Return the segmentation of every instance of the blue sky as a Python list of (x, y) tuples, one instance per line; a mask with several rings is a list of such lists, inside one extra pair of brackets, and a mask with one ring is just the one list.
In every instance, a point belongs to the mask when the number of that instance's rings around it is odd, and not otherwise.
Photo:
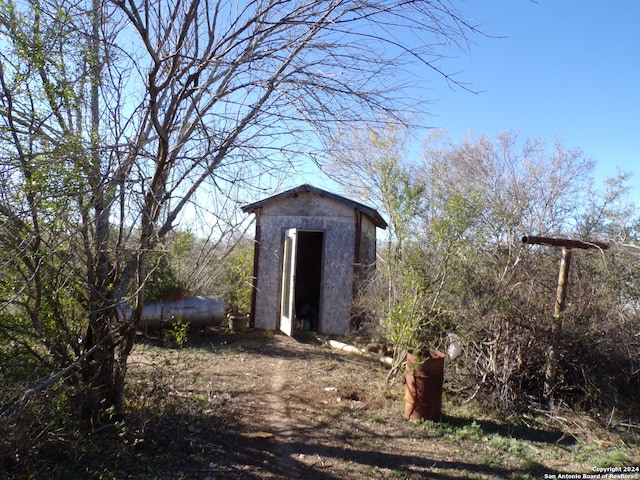
[[(595, 173), (598, 178), (615, 176), (618, 168), (634, 173), (632, 184), (635, 198), (640, 198), (640, 27), (640, 0), (614, 0), (609, 2), (590, 0), (471, 0), (455, 3), (463, 15), (489, 36), (502, 38), (473, 37), (469, 54), (457, 53), (439, 65), (448, 72), (459, 72), (456, 79), (467, 84), (476, 94), (457, 87), (453, 89), (431, 71), (417, 72), (425, 80), (418, 94), (430, 103), (429, 116), (423, 119), (424, 126), (444, 129), (455, 144), (466, 136), (483, 134), (491, 137), (506, 130), (514, 130), (523, 138), (538, 138), (552, 146), (557, 137), (567, 148), (582, 148), (585, 156), (597, 161)], [(325, 183), (312, 173), (303, 181)]]
[(589, 0), (473, 0), (460, 6), (464, 16), (482, 24), (482, 30), (488, 34), (505, 38), (475, 38), (468, 57), (461, 56), (449, 62), (449, 66), (461, 66), (460, 79), (470, 83), (470, 88), (482, 93), (474, 94), (459, 89), (452, 91), (445, 87), (431, 90), (435, 102), (431, 109), (432, 117), (426, 119), (426, 124), (447, 130), (452, 141), (460, 141), (467, 133), (492, 135), (507, 130), (514, 130), (524, 137), (539, 138), (552, 145), (557, 136), (568, 147), (580, 147), (587, 157), (597, 160), (596, 175), (601, 176), (614, 176), (617, 167), (634, 173), (634, 184), (640, 185), (640, 3), (635, 0), (616, 0), (609, 2)]

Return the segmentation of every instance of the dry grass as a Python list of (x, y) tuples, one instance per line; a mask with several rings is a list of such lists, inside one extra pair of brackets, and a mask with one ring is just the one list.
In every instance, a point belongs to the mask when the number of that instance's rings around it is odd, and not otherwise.
[(609, 463), (628, 466), (640, 464), (636, 444), (623, 443), (622, 437), (609, 431), (609, 445), (601, 443), (603, 428), (579, 416), (570, 419), (558, 414), (553, 422), (541, 414), (527, 424), (505, 424), (473, 410), (445, 394), (444, 421), (412, 423), (403, 418), (404, 385), (387, 386), (384, 366), (329, 348), (311, 337), (301, 341), (263, 332), (236, 334), (221, 329), (192, 336), (182, 349), (167, 348), (160, 342), (146, 341), (139, 343), (130, 359), (126, 419), (96, 434), (62, 436), (12, 462), (3, 462), (6, 477), (64, 478), (261, 479), (303, 479), (435, 478), (541, 478), (546, 473), (591, 473), (593, 466)]

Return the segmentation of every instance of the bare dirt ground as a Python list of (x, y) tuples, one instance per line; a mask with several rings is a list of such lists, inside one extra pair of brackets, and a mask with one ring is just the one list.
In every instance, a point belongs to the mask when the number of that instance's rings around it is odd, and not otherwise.
[(557, 473), (592, 473), (593, 469), (579, 454), (579, 445), (558, 430), (535, 427), (516, 427), (481, 418), (473, 418), (445, 397), (443, 422), (422, 424), (406, 421), (403, 416), (404, 385), (400, 382), (388, 388), (385, 368), (369, 360), (329, 348), (313, 337), (297, 340), (282, 335), (256, 331), (235, 335), (222, 328), (210, 332), (191, 336), (184, 348), (166, 348), (147, 342), (137, 346), (130, 359), (128, 405), (130, 417), (122, 434), (132, 456), (108, 467), (116, 478), (263, 479), (367, 479), (371, 478), (434, 479), (474, 478), (538, 478)]

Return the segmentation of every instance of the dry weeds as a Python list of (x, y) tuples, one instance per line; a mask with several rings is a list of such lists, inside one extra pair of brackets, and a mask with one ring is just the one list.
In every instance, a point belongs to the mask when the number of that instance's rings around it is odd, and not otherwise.
[[(129, 399), (132, 419), (138, 414), (138, 423), (129, 421), (129, 441), (140, 448), (150, 474), (158, 478), (193, 478), (202, 479), (235, 478), (276, 479), (454, 478), (537, 478), (554, 473), (590, 473), (593, 469), (587, 458), (578, 458), (579, 445), (563, 431), (536, 427), (506, 425), (484, 418), (470, 418), (446, 398), (444, 422), (416, 424), (403, 419), (403, 384), (387, 386), (384, 366), (327, 347), (315, 338), (296, 339), (264, 332), (234, 334), (221, 330), (192, 337), (184, 349), (159, 348), (148, 343), (139, 346), (131, 358)], [(151, 450), (159, 452), (156, 459), (148, 455)]]
[[(595, 421), (562, 409), (521, 418), (518, 425), (503, 423), (445, 392), (443, 421), (412, 423), (403, 418), (404, 385), (387, 386), (387, 370), (381, 364), (328, 347), (313, 337), (295, 339), (266, 332), (232, 333), (223, 328), (190, 336), (184, 348), (172, 348), (161, 339), (142, 339), (130, 357), (126, 415), (93, 432), (83, 431), (80, 424), (61, 423), (64, 415), (56, 413), (46, 397), (32, 404), (33, 414), (20, 420), (25, 433), (21, 438), (17, 425), (10, 437), (0, 436), (0, 478), (105, 479), (278, 479), (376, 479), (537, 478), (560, 473), (592, 473), (594, 467), (639, 465), (638, 446)], [(65, 405), (62, 396), (56, 404)]]

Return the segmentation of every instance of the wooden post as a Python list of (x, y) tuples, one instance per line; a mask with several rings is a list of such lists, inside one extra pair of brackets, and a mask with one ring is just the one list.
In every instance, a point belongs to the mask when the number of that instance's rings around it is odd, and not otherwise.
[(554, 313), (551, 325), (551, 338), (546, 350), (546, 357), (544, 387), (543, 392), (546, 400), (551, 400), (552, 394), (555, 387), (558, 366), (559, 350), (559, 345), (562, 328), (562, 316), (564, 309), (568, 284), (571, 253), (571, 248), (586, 249), (596, 249), (605, 250), (609, 248), (607, 244), (596, 242), (586, 242), (577, 240), (561, 239), (549, 237), (523, 236), (522, 242), (526, 244), (534, 244), (557, 247), (562, 247), (562, 255), (559, 272)]
[(559, 342), (561, 334), (563, 321), (562, 316), (564, 309), (568, 284), (571, 255), (571, 249), (562, 246), (562, 255), (559, 272), (554, 313), (551, 325), (551, 339), (546, 351), (546, 363), (544, 385), (544, 395), (546, 399), (550, 399), (554, 388), (557, 371), (558, 361)]

